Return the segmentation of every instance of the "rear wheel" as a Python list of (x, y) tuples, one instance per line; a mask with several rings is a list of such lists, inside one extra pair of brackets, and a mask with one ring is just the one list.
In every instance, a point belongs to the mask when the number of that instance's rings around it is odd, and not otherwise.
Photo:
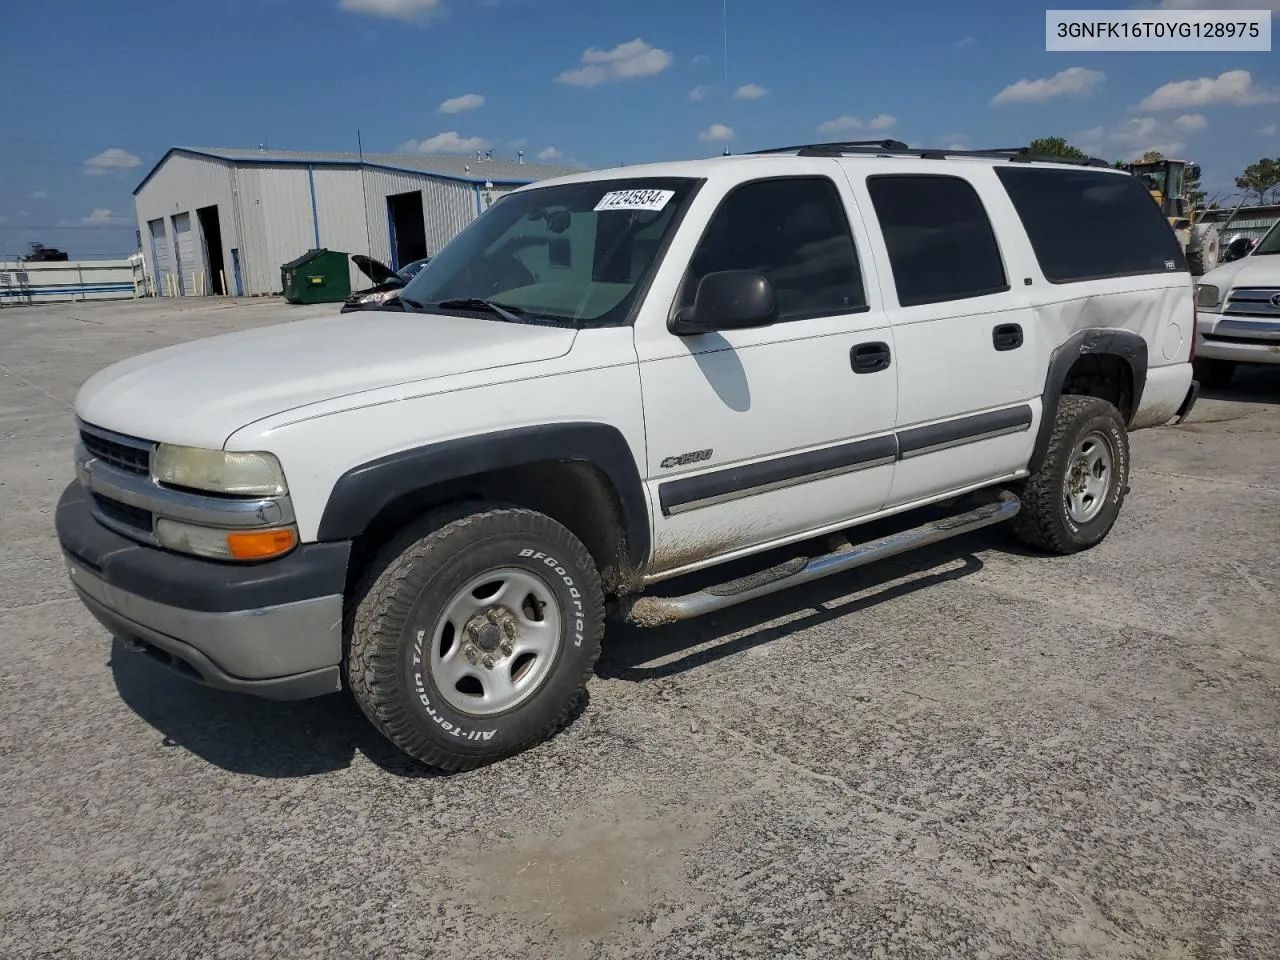
[(1060, 399), (1045, 461), (1037, 472), (1026, 481), (1020, 494), (1022, 507), (1011, 523), (1014, 533), (1027, 545), (1059, 554), (1069, 554), (1092, 547), (1104, 539), (1116, 521), (1127, 491), (1129, 449), (1126, 425), (1120, 412), (1106, 400), (1084, 396), (1065, 396)]
[(565, 724), (582, 697), (601, 647), (604, 605), (599, 577), (591, 556), (573, 534), (549, 517), (531, 510), (480, 505), (438, 513), (425, 518), (388, 547), (352, 604), (347, 669), (351, 692), (371, 722), (400, 749), (423, 763), (449, 770), (468, 769), (522, 751), (553, 734)]
[(1197, 358), (1193, 364), (1194, 376), (1201, 385), (1208, 389), (1217, 389), (1227, 386), (1234, 374), (1237, 366), (1236, 362), (1213, 358)]

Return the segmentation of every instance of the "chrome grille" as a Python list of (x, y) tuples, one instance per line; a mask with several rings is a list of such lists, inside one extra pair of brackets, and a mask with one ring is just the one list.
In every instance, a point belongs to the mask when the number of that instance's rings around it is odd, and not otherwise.
[(1266, 318), (1280, 318), (1280, 287), (1275, 288), (1236, 288), (1231, 291), (1224, 308), (1224, 313), (1228, 314)]
[(150, 471), (151, 443), (82, 426), (80, 433), (80, 441), (90, 455), (128, 473), (149, 477)]

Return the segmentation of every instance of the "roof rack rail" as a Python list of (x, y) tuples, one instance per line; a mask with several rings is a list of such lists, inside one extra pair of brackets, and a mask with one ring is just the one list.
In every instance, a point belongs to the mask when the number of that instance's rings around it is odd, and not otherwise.
[[(849, 152), (853, 150), (872, 148), (879, 150), (898, 152), (909, 150), (908, 145), (900, 141), (889, 139), (881, 140), (845, 141), (815, 144), (807, 144), (765, 149), (750, 152), (754, 155), (785, 153), (796, 151), (803, 155), (837, 155), (841, 152)], [(822, 150), (821, 154), (808, 152)]]
[(888, 139), (876, 141), (851, 141), (810, 144), (753, 151), (753, 154), (795, 153), (803, 157), (837, 157), (850, 154), (911, 156), (926, 159), (944, 159), (951, 157), (1006, 159), (1012, 162), (1045, 162), (1110, 168), (1112, 164), (1099, 158), (1089, 157), (1083, 160), (1074, 160), (1056, 156), (1032, 154), (1029, 147), (992, 148), (972, 150), (961, 149), (912, 148), (900, 141)]

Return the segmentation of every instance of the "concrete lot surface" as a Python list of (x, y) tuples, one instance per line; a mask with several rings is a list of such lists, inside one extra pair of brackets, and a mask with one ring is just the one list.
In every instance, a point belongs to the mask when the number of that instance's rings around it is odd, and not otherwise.
[(683, 626), (647, 632), (612, 626), (586, 711), (554, 741), (498, 766), (458, 776), (424, 776), (383, 743), (345, 696), (283, 705), (205, 691), (119, 649), (72, 596), (53, 536), (53, 501), (72, 476), (71, 402), (80, 383), (107, 363), (174, 342), (338, 309), (247, 302), (83, 304), (0, 310), (0, 958), (32, 958), (741, 958), (1275, 958), (1280, 956), (1280, 432), (1280, 371), (1243, 374), (1230, 390), (1201, 401), (1190, 423), (1136, 433), (1131, 494), (1113, 535), (1095, 551), (1068, 559), (1027, 555), (999, 528)]

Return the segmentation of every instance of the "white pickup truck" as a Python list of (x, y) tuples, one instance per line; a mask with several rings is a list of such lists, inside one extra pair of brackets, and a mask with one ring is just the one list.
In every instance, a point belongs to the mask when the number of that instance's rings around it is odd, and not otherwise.
[(1229, 383), (1239, 365), (1280, 365), (1280, 225), (1278, 221), (1246, 256), (1222, 265), (1200, 277), (1197, 283), (1199, 315), (1195, 367), (1197, 379), (1209, 388), (1224, 387)]
[[(162, 349), (104, 369), (77, 396), (76, 478), (58, 503), (56, 525), (72, 581), (89, 610), (116, 636), (199, 682), (273, 698), (304, 698), (349, 689), (373, 723), (408, 755), (449, 770), (474, 767), (526, 748), (560, 729), (581, 696), (601, 647), (607, 610), (649, 626), (692, 617), (1000, 521), (1037, 548), (1066, 553), (1097, 545), (1112, 528), (1129, 486), (1128, 431), (1185, 416), (1197, 398), (1190, 357), (1196, 322), (1192, 279), (1172, 232), (1138, 180), (1103, 166), (1042, 162), (1018, 152), (940, 153), (889, 142), (810, 145), (739, 156), (583, 173), (518, 189), (490, 208), (379, 309), (251, 330)], [(680, 592), (679, 576), (792, 544), (793, 559), (707, 588)], [(859, 542), (860, 523), (901, 514), (900, 532)]]

